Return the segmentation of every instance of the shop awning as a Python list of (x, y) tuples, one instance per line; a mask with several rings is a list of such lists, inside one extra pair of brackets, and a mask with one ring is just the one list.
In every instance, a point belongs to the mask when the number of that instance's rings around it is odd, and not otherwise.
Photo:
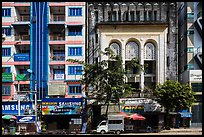
[(181, 118), (191, 118), (192, 117), (192, 113), (188, 112), (178, 112), (181, 114)]

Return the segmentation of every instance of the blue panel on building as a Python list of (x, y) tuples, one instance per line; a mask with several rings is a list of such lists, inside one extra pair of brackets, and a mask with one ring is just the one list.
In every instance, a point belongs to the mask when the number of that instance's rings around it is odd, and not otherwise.
[[(2, 114), (6, 114), (17, 115), (18, 113), (18, 102), (17, 101), (15, 102), (2, 102)], [(20, 114), (23, 115), (24, 113), (24, 109), (28, 108), (26, 107), (32, 108), (32, 102), (20, 102)]]
[(25, 115), (23, 116), (17, 116), (17, 123), (35, 123), (36, 117), (37, 116), (29, 115)]
[[(31, 44), (30, 48), (31, 58), (30, 68), (32, 71), (30, 86), (32, 88), (29, 90), (33, 91), (35, 86), (34, 81), (38, 82), (37, 83), (37, 99), (41, 99), (47, 97), (48, 95), (48, 84), (47, 86), (48, 80), (48, 66), (49, 68), (48, 59), (48, 46), (49, 48), (48, 39), (48, 8), (48, 2), (31, 2)], [(31, 100), (33, 99), (32, 95), (30, 96)]]
[(14, 54), (14, 61), (29, 61), (29, 54)]

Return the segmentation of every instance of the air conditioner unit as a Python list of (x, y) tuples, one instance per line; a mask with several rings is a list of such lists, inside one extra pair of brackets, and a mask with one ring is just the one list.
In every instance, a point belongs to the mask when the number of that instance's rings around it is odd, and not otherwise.
[(5, 39), (6, 38), (6, 34), (2, 34), (2, 38)]

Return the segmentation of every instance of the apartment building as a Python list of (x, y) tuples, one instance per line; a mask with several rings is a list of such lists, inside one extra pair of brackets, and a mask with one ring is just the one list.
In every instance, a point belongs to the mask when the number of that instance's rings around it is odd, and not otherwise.
[(191, 85), (192, 89), (195, 94), (196, 101), (190, 110), (192, 113), (192, 119), (190, 125), (193, 126), (202, 126), (202, 2), (179, 2), (178, 5), (178, 59), (178, 64), (179, 62), (178, 69), (178, 73), (179, 75), (178, 80), (183, 84), (187, 83)]
[[(83, 67), (82, 64), (65, 61), (68, 59), (78, 59), (85, 62), (85, 47), (86, 41), (85, 37), (86, 29), (85, 25), (86, 13), (85, 2), (3, 2), (2, 5), (2, 80), (2, 100), (8, 104), (9, 101), (17, 104), (18, 95), (21, 97), (21, 102), (32, 100), (34, 100), (34, 91), (37, 91), (37, 100), (43, 104), (48, 102), (52, 102), (64, 104), (68, 103), (77, 104), (76, 109), (81, 108), (82, 104), (81, 97), (84, 92), (83, 87), (79, 81), (82, 77), (82, 71)], [(43, 113), (43, 108), (49, 108), (51, 111), (53, 106), (48, 104), (48, 105), (42, 105), (42, 115), (49, 116), (54, 114), (50, 112)], [(68, 121), (72, 121), (68, 115), (73, 114), (81, 114), (81, 109), (76, 111), (74, 107), (74, 110), (66, 113), (69, 119)], [(17, 115), (10, 111), (9, 112), (5, 110), (4, 113), (10, 113)], [(63, 126), (69, 126), (69, 122), (68, 124)]]

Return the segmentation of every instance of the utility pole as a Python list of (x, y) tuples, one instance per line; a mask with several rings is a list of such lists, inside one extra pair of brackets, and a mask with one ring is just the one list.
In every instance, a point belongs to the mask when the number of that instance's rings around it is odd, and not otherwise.
[[(20, 85), (18, 80), (18, 89), (17, 93), (18, 97), (18, 116), (20, 116), (20, 93), (19, 95), (20, 89)], [(20, 125), (18, 126), (19, 128), (19, 133), (20, 131)]]

